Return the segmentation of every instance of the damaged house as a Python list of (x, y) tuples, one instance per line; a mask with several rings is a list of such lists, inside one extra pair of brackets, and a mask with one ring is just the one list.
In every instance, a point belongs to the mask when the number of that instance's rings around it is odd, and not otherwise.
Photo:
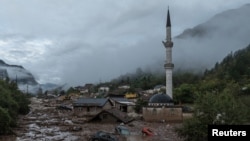
[(113, 103), (114, 103), (114, 107), (119, 110), (123, 112), (128, 112), (126, 113), (134, 112), (134, 108), (136, 104), (128, 99), (127, 98), (123, 98), (113, 97), (114, 98), (110, 98)]
[(117, 122), (121, 123), (125, 123), (125, 124), (130, 122), (134, 120), (134, 118), (128, 116), (127, 113), (123, 112), (122, 112), (119, 110), (115, 108), (112, 109), (104, 110), (89, 120), (89, 122), (94, 122), (111, 123), (117, 123)]
[(113, 106), (112, 102), (107, 98), (80, 98), (73, 102), (74, 112), (74, 114), (78, 116), (94, 116), (98, 114), (99, 113), (104, 110), (111, 109)]

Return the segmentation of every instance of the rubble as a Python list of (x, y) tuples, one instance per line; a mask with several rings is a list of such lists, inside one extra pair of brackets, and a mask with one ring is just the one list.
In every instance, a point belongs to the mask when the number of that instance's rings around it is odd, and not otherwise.
[[(19, 127), (13, 130), (16, 132), (16, 138), (8, 141), (31, 141), (29, 140), (37, 141), (41, 141), (45, 140), (52, 141), (88, 141), (91, 136), (98, 131), (108, 132), (112, 133), (119, 138), (119, 141), (151, 141), (155, 140), (162, 141), (183, 141), (177, 135), (173, 129), (181, 124), (157, 123), (153, 123), (145, 122), (139, 118), (128, 123), (122, 125), (127, 127), (132, 134), (128, 136), (120, 136), (115, 133), (115, 127), (121, 123), (92, 123), (88, 122), (84, 117), (76, 117), (71, 110), (56, 109), (57, 105), (55, 101), (52, 99), (44, 101), (43, 99), (33, 98), (31, 100), (32, 102), (30, 106), (31, 110), (29, 114), (20, 117), (18, 123), (19, 123)], [(153, 129), (157, 134), (157, 136), (147, 137), (143, 136), (141, 132), (143, 127), (149, 127)], [(133, 114), (133, 115), (139, 117), (140, 115)]]

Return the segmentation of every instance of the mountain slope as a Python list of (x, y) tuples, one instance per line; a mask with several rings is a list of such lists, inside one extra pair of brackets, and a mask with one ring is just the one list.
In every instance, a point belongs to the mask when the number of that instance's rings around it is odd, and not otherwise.
[(245, 84), (249, 83), (250, 77), (250, 53), (250, 43), (246, 48), (242, 49), (239, 50), (234, 53), (231, 53), (226, 56), (220, 63), (216, 63), (214, 67), (210, 70), (205, 72), (205, 76), (211, 78), (216, 78), (222, 80), (233, 80), (240, 83), (241, 84)]
[(40, 87), (40, 85), (35, 79), (33, 75), (27, 70), (24, 67), (16, 65), (11, 65), (7, 64), (2, 60), (0, 60), (0, 73), (1, 79), (4, 79), (9, 78), (11, 82), (12, 81), (16, 81), (20, 90), (26, 93), (27, 92), (32, 94), (36, 94), (36, 93)]
[(175, 37), (174, 36), (173, 60), (177, 69), (180, 68), (195, 69), (199, 69), (203, 70), (207, 68), (211, 68), (215, 63), (222, 60), (224, 56), (232, 52), (236, 51), (245, 47), (250, 43), (250, 22), (249, 18), (250, 8), (250, 4), (247, 4), (239, 8), (228, 10), (218, 14), (213, 17), (206, 22), (198, 25), (193, 28), (185, 30), (183, 33)]
[(238, 33), (243, 33), (248, 35), (249, 27), (250, 26), (248, 26), (250, 22), (248, 17), (246, 16), (249, 14), (250, 8), (250, 4), (247, 4), (237, 9), (231, 9), (215, 15), (211, 19), (204, 23), (198, 25), (193, 28), (185, 30), (182, 34), (181, 34), (175, 37), (178, 38), (206, 38), (214, 36), (226, 35), (232, 37), (237, 37)]
[(15, 65), (11, 65), (7, 64), (2, 60), (0, 60), (0, 69), (2, 73), (2, 77), (4, 78), (8, 77), (11, 81), (17, 81), (18, 84), (25, 84), (32, 85), (36, 85), (38, 84), (33, 75), (27, 70), (21, 66)]
[(20, 90), (26, 93), (37, 94), (38, 91), (41, 90), (44, 92), (48, 90), (52, 90), (57, 89), (61, 90), (64, 86), (65, 85), (60, 85), (49, 83), (43, 84), (39, 84), (35, 79), (33, 75), (27, 70), (24, 67), (16, 65), (11, 65), (7, 64), (2, 60), (0, 58), (0, 79), (4, 79), (8, 78), (12, 81), (16, 81)]

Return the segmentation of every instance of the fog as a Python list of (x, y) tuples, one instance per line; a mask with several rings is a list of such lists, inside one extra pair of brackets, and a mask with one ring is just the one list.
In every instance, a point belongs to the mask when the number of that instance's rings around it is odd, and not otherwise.
[(175, 45), (176, 47), (174, 51), (174, 56), (176, 61), (176, 65), (180, 68), (185, 68), (189, 69), (194, 68), (197, 70), (200, 68), (204, 70), (205, 69), (209, 69), (214, 66), (216, 62), (221, 62), (224, 57), (231, 53), (233, 53), (238, 50), (247, 47), (250, 43), (250, 38), (249, 40), (250, 32), (250, 21), (248, 17), (248, 13), (250, 13), (250, 4), (246, 4), (248, 5), (243, 6), (238, 9), (227, 10), (219, 14), (217, 14), (206, 22), (198, 25), (191, 29), (186, 30), (181, 34), (175, 37)]
[[(9, 64), (21, 65), (32, 73), (36, 78), (39, 83), (53, 83), (75, 85), (83, 85), (86, 83), (94, 83), (108, 81), (123, 74), (134, 71), (138, 68), (164, 69), (165, 49), (161, 41), (165, 39), (166, 14), (169, 5), (172, 25), (172, 32), (174, 44), (173, 51), (173, 62), (176, 66), (175, 69), (194, 66), (198, 68), (204, 68), (212, 66), (215, 62), (220, 60), (231, 51), (236, 49), (245, 47), (249, 42), (249, 20), (246, 18), (247, 12), (243, 15), (237, 14), (228, 18), (225, 16), (224, 20), (219, 19), (207, 25), (219, 27), (203, 37), (196, 36), (190, 37), (188, 35), (180, 39), (174, 38), (179, 35), (187, 28), (193, 28), (201, 23), (205, 23), (215, 15), (226, 10), (238, 8), (247, 3), (249, 0), (223, 0), (219, 1), (215, 0), (204, 2), (197, 0), (191, 0), (187, 3), (180, 0), (163, 0), (151, 1), (139, 0), (135, 1), (131, 0), (122, 1), (108, 0), (103, 1), (97, 0), (72, 1), (62, 0), (27, 0), (23, 1), (13, 0), (2, 0), (0, 4), (0, 58)], [(231, 26), (236, 26), (236, 28), (231, 30)], [(205, 29), (210, 28), (205, 25)]]

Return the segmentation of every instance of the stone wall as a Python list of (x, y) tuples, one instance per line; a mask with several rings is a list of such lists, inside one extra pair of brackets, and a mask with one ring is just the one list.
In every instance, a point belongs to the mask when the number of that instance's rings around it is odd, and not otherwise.
[(146, 121), (153, 121), (158, 122), (162, 121), (169, 122), (182, 122), (183, 118), (182, 109), (181, 107), (173, 106), (166, 107), (164, 106), (162, 107), (143, 107), (143, 119)]
[(75, 107), (74, 110), (74, 114), (78, 116), (93, 116), (97, 114), (103, 110), (101, 107)]
[(126, 113), (134, 112), (134, 107), (136, 106), (132, 105), (129, 105), (123, 104), (116, 102), (115, 107), (117, 109), (123, 112), (128, 112)]

